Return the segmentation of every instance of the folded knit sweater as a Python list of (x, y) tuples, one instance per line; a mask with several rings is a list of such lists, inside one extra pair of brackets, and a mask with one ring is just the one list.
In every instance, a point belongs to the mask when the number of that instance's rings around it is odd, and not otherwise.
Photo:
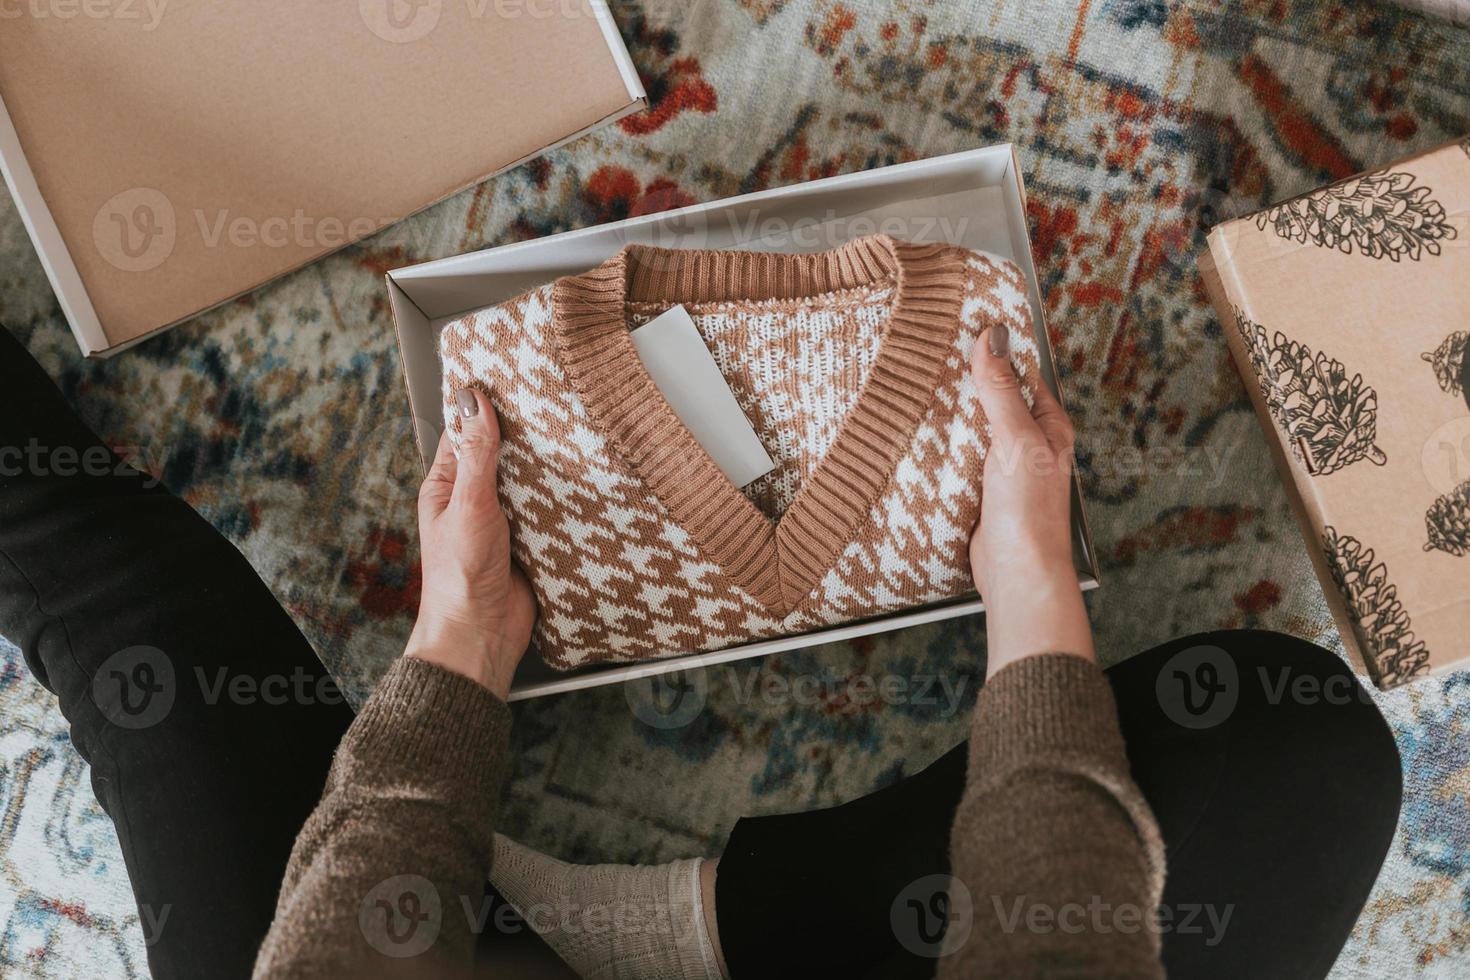
[[(948, 245), (915, 245), (875, 236), (811, 255), (627, 248), (600, 266), (451, 322), (442, 333), (445, 420), (450, 439), (460, 438), (454, 390), (476, 386), (488, 394), (499, 415), (503, 440), (499, 475), (516, 561), (527, 573), (540, 607), (535, 646), (556, 667), (710, 650), (767, 637), (797, 634), (970, 593), (967, 541), (978, 518), (980, 478), (990, 436), (967, 366), (977, 335), (996, 322), (1010, 328), (1013, 361), (1028, 400), (1040, 380), (1024, 276), (1010, 261)], [(642, 366), (628, 331), (677, 304), (685, 306), (777, 468), (747, 487), (734, 488), (677, 417)]]

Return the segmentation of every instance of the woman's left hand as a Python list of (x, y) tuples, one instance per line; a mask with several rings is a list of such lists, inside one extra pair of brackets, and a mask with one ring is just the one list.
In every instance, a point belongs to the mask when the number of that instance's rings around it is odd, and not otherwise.
[(1028, 407), (1010, 360), (1009, 333), (1004, 325), (992, 327), (975, 344), (971, 373), (992, 432), (992, 441), (984, 467), (981, 517), (969, 545), (974, 580), (987, 608), (988, 672), (990, 676), (1024, 656), (1049, 652), (1066, 652), (1091, 659), (1094, 655), (1091, 630), (1072, 561), (1071, 506), (1074, 429), (1060, 404), (1044, 385), (1037, 388), (1033, 407)]
[(503, 699), (508, 696), (513, 675), (529, 644), (537, 606), (527, 578), (512, 562), (509, 527), (497, 494), (497, 468), (501, 441), (498, 421), (489, 400), (480, 392), (464, 388), (457, 394), (463, 425), (459, 459), (455, 457), (447, 433), (440, 441), (436, 458), (419, 494), (419, 517), (423, 578), (419, 615), (405, 653), (470, 677)]

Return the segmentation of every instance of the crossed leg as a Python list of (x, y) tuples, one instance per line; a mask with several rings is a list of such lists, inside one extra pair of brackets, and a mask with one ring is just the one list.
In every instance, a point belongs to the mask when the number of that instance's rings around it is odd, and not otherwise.
[(124, 463), (74, 415), (55, 386), (14, 337), (0, 326), (0, 633), (19, 646), (33, 675), (57, 696), (79, 753), (90, 763), (93, 790), (116, 827), (145, 932), (150, 969), (156, 978), (247, 977), (274, 912), (275, 900), (294, 839), (321, 793), (333, 752), (353, 717), (310, 646), (240, 553), (182, 501)]

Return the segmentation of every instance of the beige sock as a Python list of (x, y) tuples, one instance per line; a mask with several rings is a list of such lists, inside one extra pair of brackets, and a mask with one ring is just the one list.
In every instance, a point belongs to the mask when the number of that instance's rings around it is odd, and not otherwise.
[(580, 866), (561, 862), (496, 833), (490, 878), (493, 885), (560, 957), (585, 980), (723, 980), (704, 919), (698, 874), (702, 859), (684, 860), (658, 866), (600, 865)]

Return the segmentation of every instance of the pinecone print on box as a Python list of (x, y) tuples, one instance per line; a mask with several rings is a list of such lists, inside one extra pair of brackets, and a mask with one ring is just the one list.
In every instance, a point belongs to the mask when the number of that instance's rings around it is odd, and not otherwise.
[(1460, 558), (1470, 553), (1470, 480), (1450, 492), (1440, 497), (1426, 513), (1426, 522), (1428, 542), (1424, 547), (1425, 551), (1440, 550)]
[(1429, 651), (1413, 634), (1409, 617), (1398, 598), (1396, 587), (1388, 581), (1385, 564), (1375, 564), (1375, 553), (1353, 537), (1339, 534), (1333, 526), (1324, 529), (1323, 544), (1336, 586), (1346, 599), (1366, 650), (1372, 659), (1370, 665), (1380, 686), (1386, 689), (1397, 686), (1428, 671)]
[(1456, 238), (1456, 229), (1447, 222), (1443, 205), (1431, 198), (1429, 187), (1414, 187), (1415, 177), (1407, 172), (1381, 171), (1344, 181), (1274, 206), (1257, 215), (1257, 227), (1264, 229), (1269, 225), (1279, 237), (1353, 254), (1355, 249), (1370, 258), (1388, 258), (1397, 263), (1403, 256), (1418, 262), (1424, 253), (1437, 256), (1441, 251), (1440, 240)]
[(1249, 345), (1250, 360), (1273, 419), (1286, 435), (1285, 441), (1296, 458), (1314, 475), (1327, 475), (1365, 458), (1380, 466), (1388, 462), (1385, 453), (1375, 444), (1377, 425), (1377, 396), (1374, 389), (1365, 384), (1361, 375), (1349, 377), (1343, 364), (1277, 332), (1274, 336), (1236, 310), (1237, 326)]
[(1433, 366), (1439, 385), (1445, 392), (1456, 395), (1466, 394), (1464, 377), (1466, 373), (1465, 355), (1470, 343), (1470, 332), (1457, 331), (1449, 335), (1435, 351), (1423, 353), (1422, 358)]

